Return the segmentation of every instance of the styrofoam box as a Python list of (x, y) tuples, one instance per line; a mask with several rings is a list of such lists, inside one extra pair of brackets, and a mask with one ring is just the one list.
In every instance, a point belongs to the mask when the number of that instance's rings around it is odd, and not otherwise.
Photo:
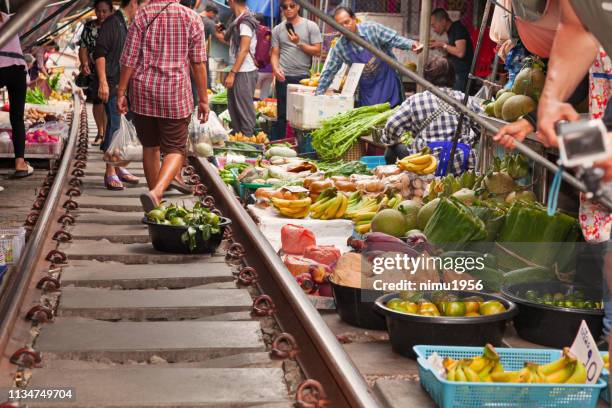
[(301, 129), (314, 129), (318, 128), (323, 120), (354, 108), (354, 96), (328, 95), (315, 95), (315, 88), (298, 85), (288, 85), (287, 108), (287, 119), (291, 124), (291, 126)]

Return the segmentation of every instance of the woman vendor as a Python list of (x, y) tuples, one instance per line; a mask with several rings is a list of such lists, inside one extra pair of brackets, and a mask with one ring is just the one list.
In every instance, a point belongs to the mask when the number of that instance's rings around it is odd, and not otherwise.
[[(420, 151), (432, 143), (439, 142), (445, 142), (449, 151), (459, 120), (459, 115), (456, 110), (429, 91), (411, 95), (387, 122), (382, 140), (387, 146), (385, 157), (387, 164), (394, 164), (397, 160)], [(455, 73), (452, 65), (445, 57), (434, 57), (425, 65), (424, 78), (458, 101), (463, 101), (464, 93), (452, 89), (455, 81)], [(457, 148), (453, 163), (449, 166), (448, 173), (458, 174), (475, 166), (475, 152), (471, 147), (479, 134), (478, 125), (466, 117), (461, 130), (459, 142), (469, 148), (467, 162), (463, 149)], [(474, 98), (469, 98), (468, 107), (475, 112), (481, 112), (482, 108)], [(433, 152), (439, 158), (442, 148), (433, 148)]]
[[(361, 63), (366, 65), (359, 81), (359, 106), (369, 106), (389, 102), (393, 108), (403, 101), (403, 95), (400, 77), (396, 71), (369, 51), (352, 42), (343, 36), (330, 51), (325, 68), (322, 72), (317, 90), (318, 95), (325, 93), (343, 64)], [(354, 11), (349, 8), (341, 6), (334, 10), (334, 19), (345, 28), (361, 37), (394, 58), (393, 49), (395, 48), (412, 51), (416, 53), (421, 52), (423, 47), (417, 42), (403, 37), (393, 30), (377, 23), (366, 23), (358, 24)]]

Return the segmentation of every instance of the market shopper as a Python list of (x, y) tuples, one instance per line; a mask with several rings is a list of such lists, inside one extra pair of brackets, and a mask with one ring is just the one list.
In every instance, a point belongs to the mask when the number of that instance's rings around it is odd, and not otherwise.
[(453, 89), (460, 91), (465, 91), (466, 86), (471, 64), (473, 57), (473, 47), (470, 35), (466, 27), (459, 21), (453, 22), (450, 18), (447, 11), (441, 8), (433, 10), (431, 17), (431, 25), (434, 32), (440, 35), (447, 34), (448, 38), (448, 43), (438, 40), (432, 40), (429, 47), (436, 49), (442, 49), (448, 53), (448, 58), (453, 65), (456, 77)]
[[(10, 109), (10, 120), (12, 132), (12, 141), (14, 149), (15, 165), (15, 171), (12, 177), (19, 178), (23, 178), (33, 174), (33, 169), (25, 160), (25, 129), (24, 116), (26, 93), (26, 64), (20, 44), (19, 37), (16, 35), (9, 39), (7, 43), (0, 49), (0, 88), (7, 87)], [(11, 16), (0, 11), (0, 29), (7, 23)]]
[[(459, 119), (459, 113), (428, 90), (408, 98), (387, 122), (382, 140), (388, 147), (385, 154), (387, 164), (394, 164), (397, 160), (420, 151), (433, 142), (452, 142)], [(454, 67), (446, 57), (433, 57), (426, 65), (424, 71), (424, 78), (458, 101), (463, 100), (464, 96), (462, 92), (452, 89), (455, 79)], [(469, 120), (463, 124), (459, 142), (471, 147), (476, 139), (478, 130), (478, 125)], [(449, 171), (455, 174), (461, 174), (464, 160), (464, 152), (458, 149), (453, 162), (449, 167)], [(468, 106), (477, 113), (482, 111), (479, 102), (474, 98), (469, 98)], [(475, 164), (475, 154), (474, 149), (470, 149), (468, 160), (468, 167), (473, 168)], [(402, 138), (407, 132), (411, 133), (412, 144), (407, 145), (402, 142)], [(434, 150), (434, 154), (439, 155), (440, 150)]]
[(104, 22), (114, 11), (112, 0), (95, 0), (94, 5), (96, 19), (88, 21), (84, 26), (79, 43), (79, 57), (81, 74), (89, 78), (89, 86), (86, 91), (87, 101), (92, 103), (92, 109), (94, 118), (97, 128), (97, 135), (92, 145), (97, 146), (101, 145), (104, 138), (107, 123), (105, 109), (103, 101), (98, 97), (98, 81), (96, 77), (96, 72), (94, 64), (94, 54), (99, 30)]
[[(376, 57), (369, 51), (351, 42), (346, 37), (342, 37), (331, 50), (327, 58), (326, 67), (322, 72), (316, 94), (323, 94), (328, 89), (343, 63), (350, 65), (354, 63), (361, 63), (366, 64), (359, 83), (359, 106), (366, 106), (389, 102), (392, 107), (400, 105), (404, 98), (400, 76), (386, 63)], [(341, 6), (334, 9), (334, 19), (346, 29), (360, 36), (365, 40), (383, 51), (395, 60), (393, 49), (395, 48), (412, 51), (416, 53), (422, 52), (422, 47), (418, 42), (403, 37), (393, 30), (377, 23), (369, 22), (358, 24), (356, 15), (353, 10), (347, 7)]]
[(224, 32), (224, 41), (229, 44), (230, 71), (225, 81), (225, 85), (228, 91), (228, 107), (233, 133), (240, 133), (248, 137), (253, 136), (256, 123), (256, 113), (253, 100), (258, 78), (258, 70), (253, 57), (256, 53), (257, 39), (256, 35), (258, 23), (255, 17), (248, 8), (245, 0), (229, 0), (229, 6), (235, 17)]
[[(127, 89), (129, 84), (130, 106), (138, 136), (143, 146), (143, 166), (149, 190), (140, 197), (144, 210), (148, 212), (160, 203), (163, 195), (182, 166), (185, 156), (189, 124), (194, 106), (190, 84), (190, 67), (193, 72), (198, 91), (200, 120), (206, 122), (209, 112), (206, 79), (204, 26), (201, 19), (194, 11), (180, 5), (178, 0), (151, 0), (136, 16), (130, 28), (121, 60), (121, 72), (118, 90), (118, 109), (121, 114), (128, 113)], [(161, 153), (164, 157), (160, 168)]]
[[(207, 55), (210, 55), (212, 44), (212, 40), (217, 37), (217, 27), (219, 10), (218, 6), (210, 1), (208, 1), (205, 6), (205, 10), (202, 16), (202, 19), (204, 26), (205, 35), (207, 47), (206, 49)], [(211, 89), (212, 83), (212, 78), (210, 68), (210, 60), (208, 57), (206, 62), (207, 78), (207, 85), (209, 89)]]
[(321, 54), (322, 35), (317, 24), (300, 16), (300, 6), (292, 0), (281, 0), (280, 4), (285, 20), (274, 28), (272, 32), (272, 43), (271, 62), (274, 75), (276, 79), (277, 117), (272, 133), (272, 141), (285, 138), (287, 107), (287, 90), (289, 84), (297, 84), (302, 80), (310, 77), (310, 69), (312, 65), (312, 58)]
[[(120, 59), (128, 32), (128, 26), (135, 16), (138, 10), (143, 5), (149, 0), (121, 0), (120, 9), (106, 19), (99, 31), (94, 54), (96, 69), (96, 75), (99, 81), (98, 90), (98, 97), (104, 102), (107, 121), (105, 136), (100, 148), (105, 152), (109, 147), (114, 134), (120, 128), (120, 114), (117, 109), (118, 86), (120, 70)], [(124, 190), (123, 183), (138, 184), (140, 180), (125, 169), (107, 163), (104, 179), (104, 186), (110, 190)]]

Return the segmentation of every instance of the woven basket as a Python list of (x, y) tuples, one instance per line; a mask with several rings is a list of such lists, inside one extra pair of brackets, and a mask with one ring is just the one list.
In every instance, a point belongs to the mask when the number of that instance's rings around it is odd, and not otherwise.
[(356, 141), (343, 155), (340, 159), (346, 162), (353, 161), (357, 161), (361, 159), (365, 153), (364, 145), (360, 141)]

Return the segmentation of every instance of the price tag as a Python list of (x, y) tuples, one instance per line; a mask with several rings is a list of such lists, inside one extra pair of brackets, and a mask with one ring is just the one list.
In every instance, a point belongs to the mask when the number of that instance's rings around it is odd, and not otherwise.
[(578, 359), (585, 364), (587, 375), (587, 383), (592, 384), (597, 383), (598, 380), (604, 366), (603, 360), (600, 354), (595, 341), (584, 319), (581, 324), (577, 335), (570, 349), (573, 354), (575, 354)]

